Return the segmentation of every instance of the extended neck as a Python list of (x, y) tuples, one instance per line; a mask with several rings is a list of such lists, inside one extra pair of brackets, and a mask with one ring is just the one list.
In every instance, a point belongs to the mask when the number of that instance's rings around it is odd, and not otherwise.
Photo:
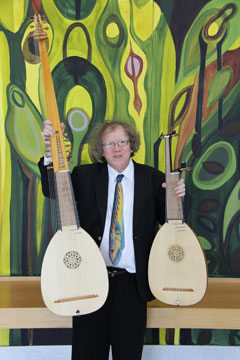
[(164, 137), (165, 141), (165, 174), (167, 186), (166, 193), (166, 221), (171, 220), (183, 220), (182, 199), (178, 197), (175, 190), (177, 181), (179, 180), (179, 176), (180, 174), (178, 171), (172, 172), (171, 167), (171, 161), (170, 140), (170, 136), (168, 135)]
[(79, 223), (76, 206), (69, 171), (62, 172), (55, 172), (55, 186), (57, 205), (57, 217), (59, 226), (61, 229), (72, 228), (74, 229), (80, 227)]
[(65, 152), (63, 139), (58, 110), (54, 87), (50, 69), (46, 47), (45, 40), (44, 38), (39, 40), (39, 44), (40, 54), (42, 66), (42, 72), (45, 94), (46, 105), (47, 111), (47, 117), (52, 123), (55, 132), (54, 136), (50, 136), (53, 163), (54, 171), (61, 171), (68, 170), (68, 165), (66, 156)]

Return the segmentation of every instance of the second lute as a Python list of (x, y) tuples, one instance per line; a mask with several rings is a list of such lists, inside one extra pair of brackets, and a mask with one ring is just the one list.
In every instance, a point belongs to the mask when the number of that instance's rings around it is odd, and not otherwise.
[(171, 171), (171, 153), (170, 149), (171, 137), (177, 134), (172, 134), (163, 136), (165, 143), (165, 147), (166, 181), (167, 185), (166, 192), (166, 219), (165, 223), (158, 232), (154, 240), (150, 253), (148, 271), (149, 282), (150, 288), (154, 296), (159, 300), (167, 304), (181, 306), (193, 305), (201, 300), (205, 294), (207, 286), (207, 266), (204, 252), (196, 235), (183, 219), (182, 199), (176, 195), (175, 188), (180, 175), (180, 171)]

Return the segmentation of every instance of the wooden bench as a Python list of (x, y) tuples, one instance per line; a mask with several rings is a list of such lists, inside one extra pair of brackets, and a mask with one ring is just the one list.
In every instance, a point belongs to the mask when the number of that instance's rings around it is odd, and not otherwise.
[[(153, 301), (148, 304), (148, 317), (147, 328), (198, 328), (227, 329), (240, 329), (240, 279), (224, 278), (209, 278), (207, 291), (205, 297), (197, 305), (186, 307), (181, 307), (169, 306), (156, 300)], [(16, 328), (21, 329), (25, 328), (29, 329), (38, 328), (68, 328), (72, 326), (72, 321), (71, 317), (58, 316), (50, 312), (44, 305), (41, 294), (39, 277), (0, 277), (0, 329), (12, 329)]]

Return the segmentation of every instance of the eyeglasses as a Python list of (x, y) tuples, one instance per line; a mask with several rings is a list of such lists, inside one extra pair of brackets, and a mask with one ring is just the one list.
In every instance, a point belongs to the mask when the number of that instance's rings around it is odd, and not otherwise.
[(123, 147), (127, 145), (130, 141), (131, 140), (120, 140), (117, 142), (107, 142), (102, 144), (102, 147), (103, 145), (106, 149), (110, 149), (114, 147), (116, 146), (114, 145), (118, 145), (119, 147)]

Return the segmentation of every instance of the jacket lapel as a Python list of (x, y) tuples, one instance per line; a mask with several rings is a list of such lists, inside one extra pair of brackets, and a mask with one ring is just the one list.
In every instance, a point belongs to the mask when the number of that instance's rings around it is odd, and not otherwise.
[(108, 189), (108, 174), (107, 165), (102, 163), (95, 179), (95, 187), (97, 203), (98, 208), (101, 220), (102, 230), (104, 230), (105, 221), (107, 209)]
[(133, 162), (134, 164), (134, 198), (133, 219), (133, 233), (134, 235), (137, 228), (138, 221), (147, 195), (147, 182), (145, 181), (145, 177), (137, 163)]

